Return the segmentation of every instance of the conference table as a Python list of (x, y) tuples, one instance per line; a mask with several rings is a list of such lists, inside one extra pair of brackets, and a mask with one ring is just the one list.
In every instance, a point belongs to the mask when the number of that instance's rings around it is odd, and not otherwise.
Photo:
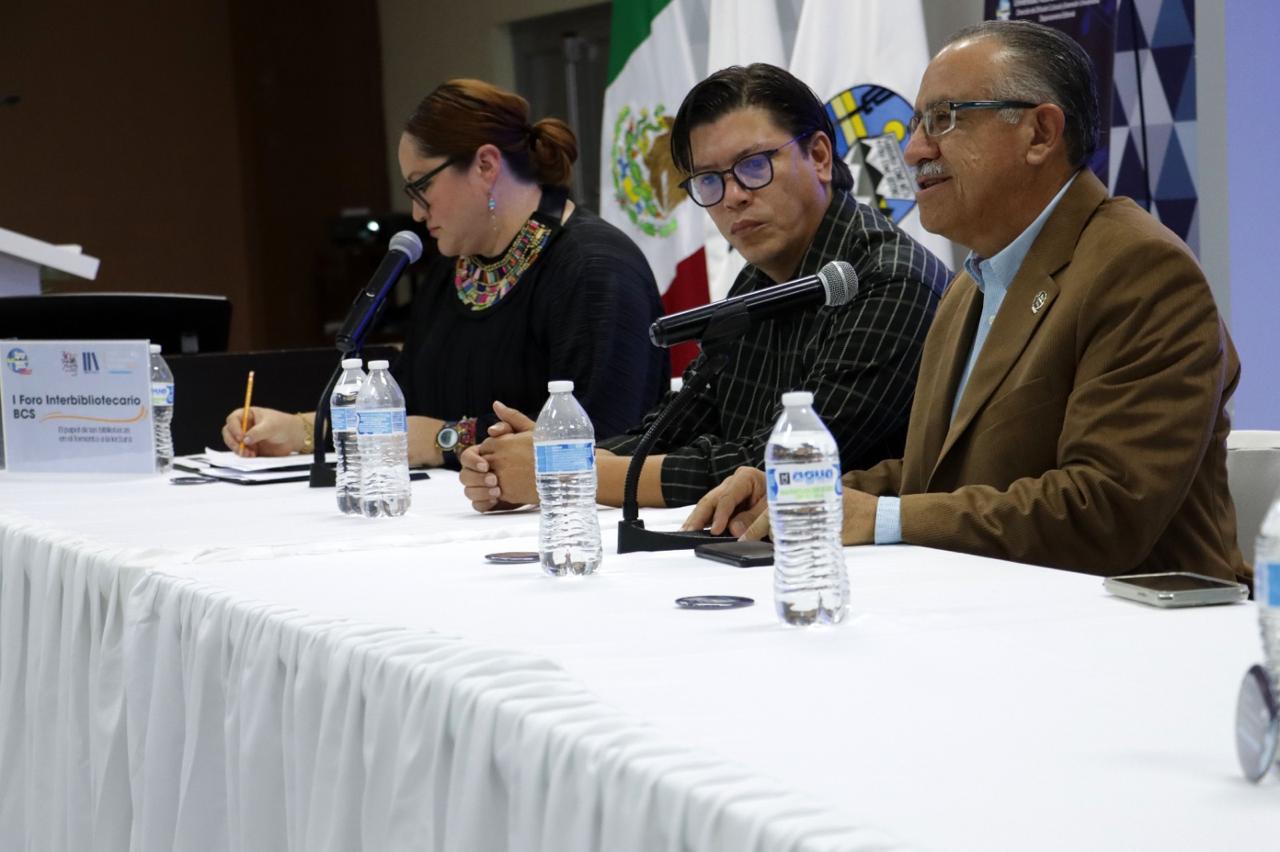
[[(843, 625), (800, 629), (779, 624), (773, 610), (771, 568), (740, 569), (678, 552), (618, 555), (613, 547), (618, 510), (600, 509), (606, 559), (596, 576), (553, 578), (531, 564), (489, 564), (485, 553), (536, 549), (536, 511), (478, 515), (464, 502), (456, 475), (441, 471), (413, 485), (413, 506), (402, 519), (368, 519), (338, 515), (331, 492), (298, 484), (177, 486), (162, 477), (2, 474), (0, 485), (0, 850), (508, 850), (1275, 849), (1280, 832), (1280, 780), (1249, 785), (1236, 767), (1232, 724), (1239, 678), (1262, 655), (1253, 604), (1164, 611), (1110, 597), (1098, 577), (909, 546), (846, 548), (852, 611)], [(722, 612), (681, 610), (674, 599), (697, 594), (748, 595), (756, 605)], [(649, 527), (675, 528), (685, 510), (645, 511)]]

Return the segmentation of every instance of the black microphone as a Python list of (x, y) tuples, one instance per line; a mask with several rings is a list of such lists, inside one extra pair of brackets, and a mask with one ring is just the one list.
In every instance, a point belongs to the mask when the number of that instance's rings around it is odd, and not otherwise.
[(818, 274), (807, 276), (742, 295), (659, 318), (649, 327), (650, 338), (656, 346), (669, 347), (682, 342), (701, 339), (713, 317), (724, 311), (741, 310), (747, 315), (751, 324), (779, 315), (815, 305), (838, 306), (848, 303), (858, 292), (858, 277), (852, 265), (842, 261), (832, 261), (823, 266)]
[(420, 259), (423, 250), (422, 242), (415, 233), (405, 230), (394, 234), (390, 239), (388, 252), (372, 276), (367, 286), (358, 293), (336, 338), (337, 349), (345, 353), (359, 349), (380, 313), (387, 295), (406, 267)]

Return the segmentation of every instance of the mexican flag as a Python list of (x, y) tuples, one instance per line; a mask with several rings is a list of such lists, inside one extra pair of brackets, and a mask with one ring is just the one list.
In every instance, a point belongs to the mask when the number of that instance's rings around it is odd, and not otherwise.
[(914, 178), (903, 157), (907, 142), (906, 132), (920, 81), (929, 59), (921, 0), (804, 0), (789, 70), (808, 84), (826, 104), (836, 130), (837, 154), (849, 162), (855, 181), (855, 196), (883, 213), (950, 267), (954, 264), (951, 242), (924, 230), (914, 200)]
[[(672, 161), (669, 135), (676, 111), (687, 93), (704, 75), (695, 65), (682, 4), (676, 0), (617, 0), (613, 3), (608, 78), (603, 114), (601, 170), (601, 216), (628, 234), (645, 254), (656, 277), (666, 311), (671, 312), (708, 303), (707, 269), (703, 249), (706, 215), (677, 184), (684, 178)], [(698, 351), (690, 342), (672, 350), (672, 369), (677, 375)]]

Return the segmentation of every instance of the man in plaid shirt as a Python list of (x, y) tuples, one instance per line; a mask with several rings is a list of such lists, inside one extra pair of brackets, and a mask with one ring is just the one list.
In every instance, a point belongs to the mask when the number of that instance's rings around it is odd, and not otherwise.
[[(803, 82), (774, 65), (757, 64), (721, 70), (695, 86), (680, 106), (671, 134), (674, 163), (689, 177), (681, 184), (747, 262), (730, 292), (731, 298), (816, 272), (828, 262), (839, 259), (855, 266), (859, 281), (858, 295), (844, 306), (810, 308), (765, 320), (722, 347), (732, 356), (727, 367), (663, 432), (641, 470), (638, 493), (641, 506), (675, 506), (693, 503), (741, 465), (760, 466), (783, 391), (812, 390), (815, 408), (837, 440), (844, 469), (860, 469), (901, 454), (924, 340), (949, 273), (945, 265), (878, 212), (854, 200), (849, 166), (834, 155), (834, 129), (823, 105)], [(468, 497), (479, 512), (536, 502), (530, 417), (494, 402), (501, 422), (490, 429), (490, 438), (462, 454), (462, 480)], [(626, 468), (642, 433), (670, 400), (670, 396), (628, 433), (600, 442), (597, 449), (598, 501), (621, 506)], [(686, 373), (700, 369), (706, 354), (693, 361)]]

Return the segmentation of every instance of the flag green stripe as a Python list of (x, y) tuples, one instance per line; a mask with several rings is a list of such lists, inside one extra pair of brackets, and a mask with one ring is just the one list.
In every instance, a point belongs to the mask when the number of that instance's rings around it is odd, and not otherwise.
[(613, 0), (611, 14), (611, 26), (607, 85), (612, 85), (625, 66), (632, 53), (650, 36), (650, 23), (672, 0)]

